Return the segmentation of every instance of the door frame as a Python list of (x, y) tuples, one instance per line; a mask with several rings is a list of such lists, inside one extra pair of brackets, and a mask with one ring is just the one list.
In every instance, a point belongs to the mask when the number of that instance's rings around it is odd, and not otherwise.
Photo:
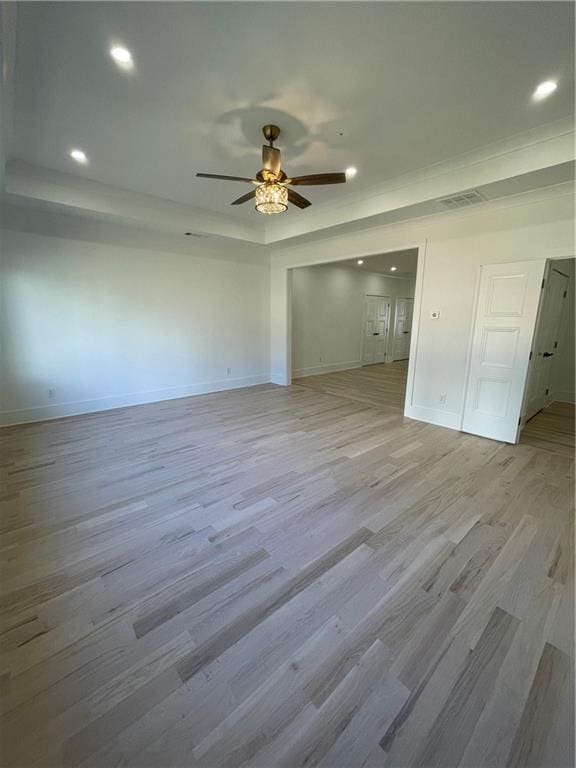
[[(472, 354), (472, 350), (475, 327), (475, 321), (480, 294), (480, 284), (483, 267), (493, 265), (497, 263), (501, 264), (508, 263), (512, 264), (521, 260), (516, 260), (509, 262), (496, 262), (492, 261), (480, 264), (477, 269), (475, 295), (472, 310), (472, 319), (468, 342), (466, 364), (466, 374), (464, 382), (464, 393), (462, 401), (462, 407), (459, 425), (455, 428), (462, 432), (464, 420), (464, 416), (466, 405), (466, 396), (469, 386), (469, 380), (471, 372)], [(521, 416), (516, 435), (516, 445), (519, 441), (520, 435), (525, 423), (523, 420), (525, 405), (526, 392), (529, 372), (529, 367), (527, 367), (524, 382), (521, 409)], [(576, 256), (563, 254), (553, 254), (555, 255), (545, 256), (541, 259), (534, 259), (534, 261), (543, 263), (543, 275), (545, 275), (548, 267), (548, 263), (554, 261), (576, 258)], [(539, 306), (532, 331), (531, 348), (533, 347), (535, 334), (540, 310)]]
[[(545, 259), (530, 259), (501, 262), (495, 261), (480, 265), (470, 332), (460, 431), (488, 439), (513, 444), (518, 443), (522, 410), (524, 405), (527, 381), (529, 352), (533, 345), (537, 314), (541, 298), (545, 265)], [(514, 353), (515, 366), (525, 366), (523, 378), (513, 378), (509, 386), (506, 407), (507, 411), (504, 421), (512, 416), (508, 412), (510, 405), (515, 412), (513, 415), (514, 421), (503, 424), (493, 421), (501, 416), (486, 414), (486, 422), (478, 423), (470, 425), (469, 420), (474, 421), (474, 412), (468, 413), (468, 408), (473, 406), (476, 396), (476, 388), (471, 389), (471, 381), (473, 374), (473, 360), (481, 345), (478, 333), (487, 327), (478, 324), (478, 314), (483, 293), (484, 270), (505, 268), (509, 271), (516, 268), (529, 270), (526, 265), (530, 265), (529, 269), (535, 273), (530, 275), (524, 299), (524, 308), (527, 300), (532, 309), (520, 312), (518, 316), (524, 319), (525, 324)], [(516, 313), (503, 312), (501, 316), (514, 318)], [(522, 356), (518, 355), (518, 343), (522, 345)], [(541, 284), (539, 288), (533, 281), (535, 277)], [(514, 440), (510, 439), (514, 429)], [(513, 398), (510, 390), (515, 390)], [(502, 330), (497, 326), (493, 327), (497, 330)]]
[[(530, 419), (526, 418), (526, 412), (528, 404), (528, 387), (531, 371), (531, 366), (529, 361), (524, 388), (523, 398), (521, 410), (521, 418), (518, 431), (518, 440), (520, 435), (526, 424)], [(541, 292), (540, 300), (536, 317), (531, 344), (531, 359), (533, 359), (534, 347), (538, 330), (542, 317), (542, 309), (543, 305)], [(547, 258), (544, 269), (543, 280), (548, 281), (550, 272), (553, 267), (553, 262), (556, 261), (570, 259), (576, 260), (576, 256), (571, 257), (553, 257)], [(561, 324), (565, 314), (567, 304), (565, 303), (562, 309), (561, 318)], [(549, 396), (546, 401), (546, 405), (541, 410), (548, 407), (553, 400)], [(556, 270), (570, 279), (572, 279), (570, 275), (566, 275), (560, 270)], [(570, 285), (568, 284), (568, 290), (570, 290)]]
[[(461, 407), (458, 411), (425, 413), (426, 409), (413, 404), (415, 374), (423, 312), (423, 288), (428, 246), (428, 239), (404, 241), (401, 237), (391, 246), (375, 251), (352, 248), (326, 258), (300, 263), (295, 255), (293, 262), (272, 270), (271, 280), (278, 298), (272, 317), (272, 328), (270, 348), (271, 366), (270, 382), (284, 386), (292, 383), (292, 271), (297, 268), (338, 263), (360, 258), (412, 249), (418, 249), (418, 257), (414, 296), (414, 309), (410, 355), (409, 359), (404, 414), (407, 417), (461, 431), (463, 419), (465, 398), (462, 396)], [(539, 260), (543, 262), (576, 258), (576, 254), (551, 247)], [(464, 393), (467, 389), (470, 369), (473, 326), (471, 321), (465, 366)], [(495, 262), (483, 262), (477, 266), (476, 285), (471, 318), (476, 317), (479, 282), (482, 266)]]
[(362, 335), (361, 346), (361, 352), (360, 359), (361, 367), (365, 367), (363, 362), (366, 340), (365, 328), (366, 320), (366, 298), (371, 297), (385, 299), (388, 307), (388, 320), (386, 332), (385, 347), (385, 358), (383, 362), (387, 362), (390, 334), (391, 298), (390, 296), (371, 293), (365, 293), (363, 297), (362, 322), (362, 327), (361, 331)]
[(272, 383), (287, 386), (292, 383), (292, 344), (293, 340), (292, 303), (292, 275), (295, 268), (308, 267), (348, 262), (352, 259), (364, 258), (407, 250), (417, 250), (417, 267), (414, 294), (414, 308), (412, 324), (412, 331), (404, 408), (404, 416), (423, 420), (413, 413), (413, 396), (419, 333), (422, 314), (422, 299), (428, 239), (400, 241), (389, 247), (377, 250), (364, 251), (356, 249), (323, 259), (284, 265), (276, 272), (272, 274), (271, 279), (278, 287), (282, 302), (277, 308), (272, 319), (273, 329), (282, 332), (282, 345), (276, 348), (274, 342), (274, 333), (271, 334), (270, 354), (271, 358), (271, 374), (270, 379)]

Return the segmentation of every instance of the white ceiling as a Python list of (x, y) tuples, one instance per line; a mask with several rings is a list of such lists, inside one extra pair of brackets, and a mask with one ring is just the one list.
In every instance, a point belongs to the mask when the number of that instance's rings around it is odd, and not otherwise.
[[(398, 278), (413, 278), (416, 276), (418, 255), (418, 248), (391, 252), (369, 256), (362, 259), (363, 264), (359, 265), (357, 259), (340, 262), (338, 263), (355, 269), (373, 273), (377, 273)], [(391, 271), (390, 267), (396, 267), (396, 271)]]
[[(250, 204), (230, 210), (229, 202), (249, 188), (237, 183), (196, 180), (195, 171), (251, 175), (259, 168), (260, 126), (268, 121), (280, 124), (284, 164), (291, 174), (339, 170), (354, 164), (359, 171), (355, 181), (343, 187), (311, 188), (305, 192), (315, 205), (368, 194), (385, 181), (573, 115), (573, 5), (565, 2), (258, 3), (60, 2), (17, 4), (13, 132), (7, 156), (38, 166), (250, 221), (261, 219)], [(134, 73), (119, 71), (107, 53), (112, 43), (122, 43), (132, 51), (136, 65)], [(558, 92), (537, 105), (529, 98), (537, 82), (552, 77), (559, 78)], [(72, 147), (81, 147), (91, 159), (87, 167), (76, 165), (67, 154)], [(309, 216), (312, 209), (282, 215), (287, 221)]]
[[(0, 140), (0, 192), (5, 204), (93, 219), (112, 228), (146, 229), (179, 250), (185, 232), (262, 244), (297, 241), (443, 211), (438, 199), (472, 188), (480, 189), (488, 201), (573, 180), (575, 155), (572, 94), (573, 48), (572, 5), (568, 3), (74, 3), (6, 3), (0, 7), (3, 107)], [(335, 170), (354, 163), (360, 170), (355, 182), (331, 188), (306, 188), (313, 207), (270, 218), (256, 214), (251, 205), (230, 209), (229, 201), (245, 191), (244, 185), (195, 179), (196, 170), (252, 175), (259, 164), (260, 125), (271, 120), (281, 123), (285, 164), (290, 173)], [(110, 58), (107, 50), (117, 42), (131, 48), (137, 66), (132, 74), (120, 71)], [(548, 76), (559, 79), (559, 89), (550, 99), (536, 104), (529, 98), (535, 84)], [(67, 155), (72, 146), (84, 149), (90, 158), (89, 166), (76, 165)], [(260, 54), (263, 39), (274, 56)], [(31, 217), (17, 217), (20, 226)]]

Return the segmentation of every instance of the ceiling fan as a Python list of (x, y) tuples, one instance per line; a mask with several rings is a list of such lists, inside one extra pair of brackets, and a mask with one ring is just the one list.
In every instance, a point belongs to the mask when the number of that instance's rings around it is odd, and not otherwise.
[(196, 177), (245, 182), (252, 184), (255, 188), (248, 193), (233, 201), (230, 205), (240, 205), (252, 199), (256, 200), (255, 207), (260, 213), (269, 214), (281, 213), (287, 210), (288, 202), (301, 209), (307, 208), (311, 205), (310, 201), (288, 187), (293, 186), (337, 184), (346, 182), (346, 174), (342, 172), (317, 174), (292, 177), (288, 177), (281, 167), (281, 154), (279, 149), (273, 146), (280, 133), (280, 128), (275, 125), (265, 125), (262, 130), (268, 145), (262, 145), (262, 160), (263, 166), (253, 179), (233, 176), (201, 173), (197, 173)]

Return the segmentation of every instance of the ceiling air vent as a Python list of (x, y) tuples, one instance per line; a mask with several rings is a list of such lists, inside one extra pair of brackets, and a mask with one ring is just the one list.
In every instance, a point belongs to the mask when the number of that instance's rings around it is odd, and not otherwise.
[(476, 190), (465, 192), (438, 200), (439, 203), (450, 209), (457, 209), (471, 206), (480, 203), (485, 202), (486, 198)]

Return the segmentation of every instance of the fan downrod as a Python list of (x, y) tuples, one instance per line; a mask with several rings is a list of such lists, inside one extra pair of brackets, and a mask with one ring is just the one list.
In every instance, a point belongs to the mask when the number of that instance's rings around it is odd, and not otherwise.
[(277, 125), (270, 124), (263, 126), (262, 131), (265, 138), (270, 144), (272, 146), (273, 142), (277, 140), (280, 134), (280, 129)]

